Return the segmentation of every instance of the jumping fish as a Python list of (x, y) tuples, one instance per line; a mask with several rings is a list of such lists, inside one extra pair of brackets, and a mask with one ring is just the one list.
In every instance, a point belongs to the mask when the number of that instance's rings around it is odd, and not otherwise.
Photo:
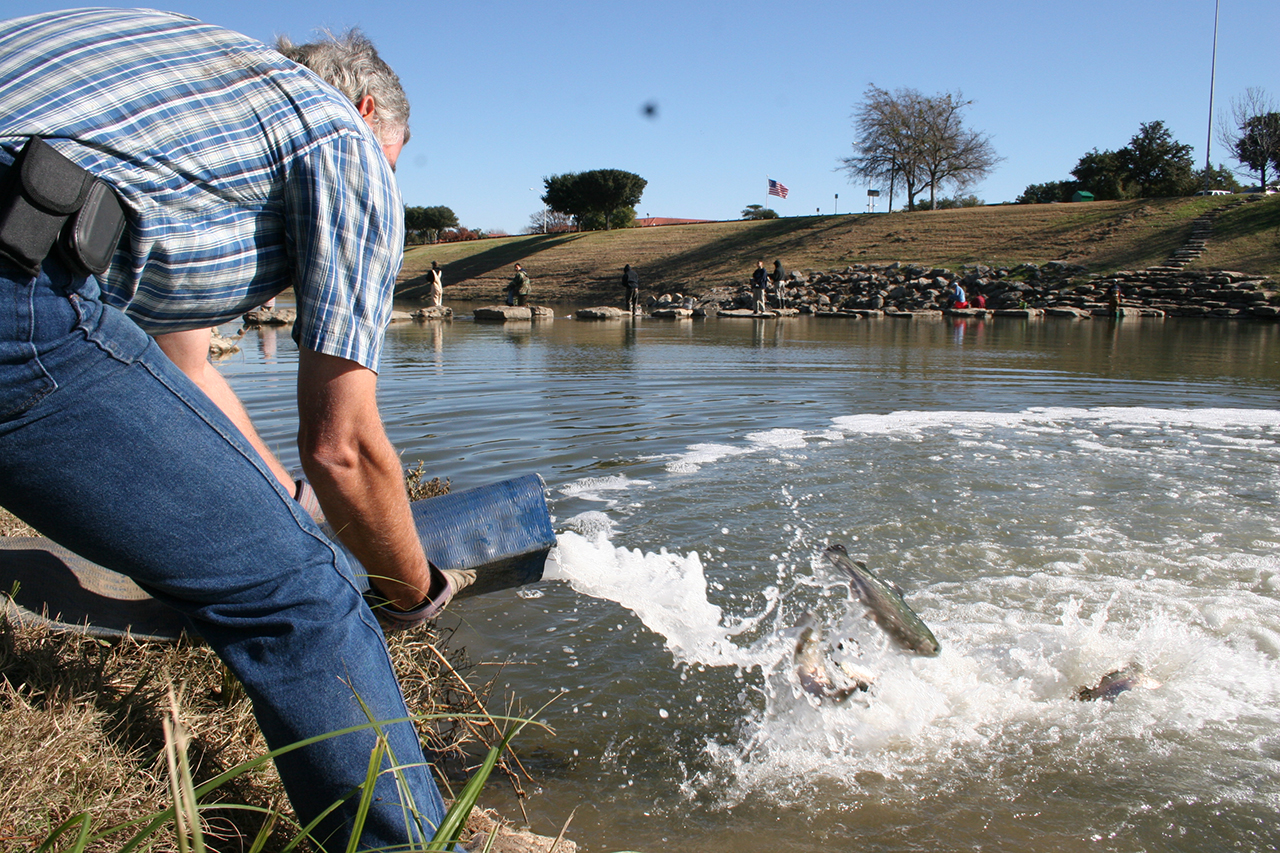
[(801, 629), (795, 646), (794, 659), (795, 671), (802, 688), (808, 693), (821, 699), (830, 699), (838, 703), (843, 702), (855, 693), (868, 691), (874, 682), (875, 676), (869, 672), (849, 664), (840, 664), (840, 670), (851, 683), (845, 686), (837, 686), (828, 673), (822, 647), (823, 634), (814, 623), (812, 614), (806, 613), (800, 624)]
[(827, 548), (825, 555), (834, 565), (848, 575), (852, 594), (866, 606), (875, 622), (904, 649), (925, 656), (936, 656), (940, 650), (940, 644), (928, 627), (906, 603), (897, 589), (876, 577), (863, 562), (851, 560), (845, 547), (838, 543)]
[(1104, 700), (1114, 702), (1119, 695), (1137, 687), (1152, 689), (1160, 687), (1161, 683), (1145, 674), (1141, 665), (1136, 663), (1132, 663), (1121, 669), (1112, 671), (1103, 676), (1096, 686), (1090, 687), (1080, 687), (1076, 693), (1076, 698), (1082, 701)]

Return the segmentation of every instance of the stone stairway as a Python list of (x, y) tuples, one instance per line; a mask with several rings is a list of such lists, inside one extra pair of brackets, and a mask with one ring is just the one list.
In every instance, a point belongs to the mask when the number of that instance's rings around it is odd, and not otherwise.
[(1206, 212), (1193, 221), (1190, 233), (1184, 244), (1173, 252), (1160, 266), (1150, 267), (1150, 270), (1158, 272), (1169, 272), (1182, 270), (1189, 264), (1199, 259), (1205, 250), (1216, 218), (1221, 214), (1262, 197), (1250, 195), (1237, 198), (1225, 205)]

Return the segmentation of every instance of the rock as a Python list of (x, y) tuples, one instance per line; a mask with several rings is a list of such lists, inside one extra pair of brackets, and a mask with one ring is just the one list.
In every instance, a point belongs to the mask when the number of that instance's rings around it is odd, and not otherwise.
[(453, 309), (445, 306), (431, 306), (421, 308), (411, 314), (412, 319), (420, 322), (432, 320), (453, 319)]
[(554, 309), (546, 306), (528, 306), (533, 320), (553, 320), (555, 317)]
[(650, 313), (653, 318), (666, 319), (680, 319), (691, 318), (694, 310), (686, 308), (659, 308)]
[(237, 343), (243, 336), (245, 330), (241, 329), (240, 333), (233, 338), (224, 336), (215, 331), (211, 333), (209, 349), (209, 356), (214, 359), (223, 358), (241, 350)]
[(529, 307), (492, 305), (475, 308), (472, 315), (476, 321), (527, 321), (532, 319), (532, 313)]
[[(471, 853), (487, 850), (491, 853), (551, 853), (554, 844), (554, 853), (576, 853), (578, 847), (576, 843), (566, 838), (556, 839), (516, 828), (492, 811), (475, 808), (469, 816), (465, 827), (471, 838), (462, 846)], [(496, 827), (497, 831), (491, 848), (486, 846)]]
[(1056, 307), (1049, 307), (1043, 310), (1046, 316), (1077, 318), (1082, 318), (1090, 316), (1091, 314), (1100, 314), (1105, 313), (1105, 309), (1096, 309), (1091, 312), (1083, 308), (1061, 306)]
[(261, 307), (243, 315), (244, 326), (252, 328), (264, 326), (291, 325), (296, 319), (296, 311), (292, 309), (270, 309)]
[(576, 318), (580, 320), (600, 320), (621, 319), (626, 316), (628, 316), (628, 312), (616, 307), (610, 306), (599, 306), (581, 309), (576, 312)]
[(390, 315), (389, 322), (393, 323), (398, 322), (406, 322), (414, 320), (414, 314), (409, 312), (397, 310), (393, 310)]

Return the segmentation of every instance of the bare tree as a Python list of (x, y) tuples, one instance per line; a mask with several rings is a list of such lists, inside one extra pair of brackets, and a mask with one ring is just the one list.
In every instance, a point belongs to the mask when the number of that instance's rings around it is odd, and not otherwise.
[(521, 232), (525, 234), (546, 233), (559, 233), (573, 231), (575, 226), (573, 218), (561, 212), (545, 208), (530, 216), (529, 224)]
[(890, 182), (890, 211), (895, 182), (900, 179), (906, 187), (909, 209), (914, 211), (916, 197), (928, 189), (932, 208), (940, 191), (950, 184), (959, 192), (987, 175), (999, 160), (986, 134), (963, 127), (963, 110), (973, 102), (964, 100), (960, 92), (926, 96), (913, 88), (901, 88), (891, 93), (872, 84), (866, 89), (863, 102), (853, 115), (858, 138), (854, 145), (855, 155), (840, 161), (851, 178)]
[(931, 209), (936, 207), (937, 193), (950, 183), (955, 189), (957, 194), (988, 175), (1001, 159), (996, 154), (987, 135), (965, 127), (963, 123), (963, 110), (973, 103), (964, 99), (958, 90), (954, 95), (946, 93), (927, 99), (927, 108), (923, 116), (924, 126), (921, 140), (922, 152), (920, 157), (921, 169), (927, 175)]
[(1260, 188), (1266, 189), (1268, 170), (1280, 170), (1280, 107), (1262, 88), (1252, 87), (1232, 101), (1229, 119), (1220, 123), (1219, 138), (1243, 167), (1240, 172), (1247, 175), (1258, 174)]
[(892, 211), (896, 182), (900, 177), (907, 186), (909, 206), (913, 203), (920, 177), (911, 138), (912, 115), (918, 112), (921, 94), (915, 89), (900, 89), (894, 94), (870, 84), (864, 94), (864, 100), (852, 116), (858, 137), (854, 144), (855, 156), (841, 159), (842, 166), (852, 180), (860, 178), (870, 183), (887, 181), (890, 186), (888, 210)]

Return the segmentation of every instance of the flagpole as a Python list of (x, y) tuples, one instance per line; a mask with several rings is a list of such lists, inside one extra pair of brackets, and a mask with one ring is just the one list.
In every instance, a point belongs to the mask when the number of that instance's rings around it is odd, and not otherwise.
[(1207, 192), (1210, 188), (1211, 153), (1212, 137), (1214, 92), (1216, 73), (1216, 52), (1218, 28), (1219, 1), (1215, 0), (1215, 12), (1213, 36), (1213, 44), (1211, 64), (1211, 80), (1209, 98), (1209, 108), (1206, 150), (1205, 182), (1203, 187)]

